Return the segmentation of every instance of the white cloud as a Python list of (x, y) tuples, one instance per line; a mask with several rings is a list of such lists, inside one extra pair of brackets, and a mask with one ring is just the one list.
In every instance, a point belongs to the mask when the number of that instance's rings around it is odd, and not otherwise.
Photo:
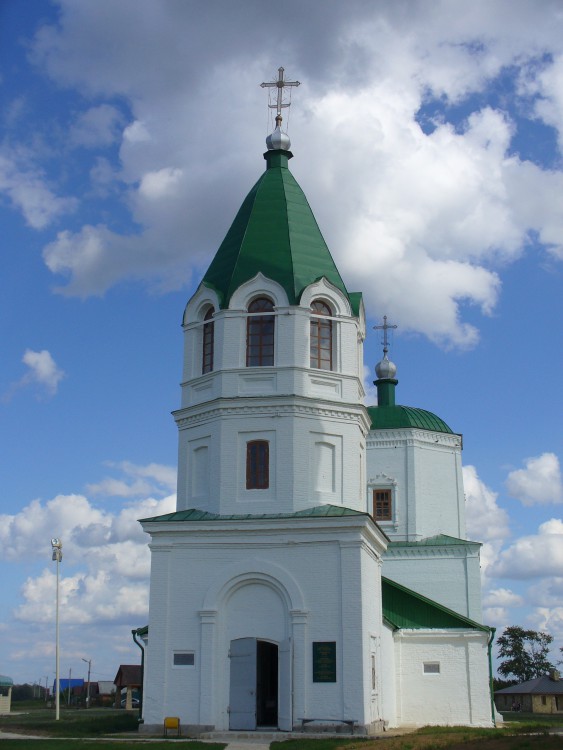
[(563, 486), (559, 461), (558, 457), (553, 453), (548, 452), (538, 456), (525, 459), (525, 468), (512, 471), (508, 476), (506, 482), (507, 489), (510, 495), (520, 500), (524, 505), (531, 506), (536, 504), (563, 503)]
[(108, 463), (108, 465), (124, 473), (127, 478), (123, 479), (108, 477), (97, 483), (87, 485), (87, 491), (92, 494), (98, 494), (117, 497), (135, 497), (152, 494), (161, 495), (168, 494), (176, 488), (176, 468), (157, 464), (150, 464), (146, 466), (139, 466), (126, 461), (119, 463)]
[(507, 538), (510, 533), (508, 524), (509, 520), (507, 512), (497, 504), (498, 493), (493, 492), (479, 477), (474, 466), (469, 465), (463, 467), (463, 478), (466, 501), (466, 520), (468, 537), (480, 541), (502, 540)]
[(57, 366), (49, 351), (43, 350), (38, 352), (28, 349), (24, 354), (22, 360), (29, 368), (29, 372), (24, 378), (24, 382), (34, 382), (44, 387), (49, 395), (54, 395), (57, 391), (59, 382), (65, 377), (64, 371)]
[(147, 173), (142, 177), (139, 188), (139, 192), (142, 197), (151, 200), (156, 200), (168, 198), (177, 188), (183, 174), (182, 169), (168, 167), (156, 171)]
[(516, 594), (509, 589), (501, 588), (490, 590), (483, 598), (483, 605), (486, 607), (514, 607), (521, 606), (524, 602), (523, 598), (518, 594)]
[(12, 384), (7, 391), (1, 398), (5, 401), (9, 401), (19, 389), (35, 384), (39, 387), (41, 394), (45, 393), (49, 396), (54, 396), (57, 392), (59, 383), (66, 375), (64, 371), (56, 364), (50, 352), (46, 350), (38, 351), (27, 349), (22, 358), (22, 362), (28, 367), (28, 371), (24, 374), (20, 380)]
[[(508, 513), (497, 504), (498, 493), (493, 491), (480, 479), (474, 466), (469, 465), (462, 468), (466, 505), (466, 526), (468, 538), (482, 543), (480, 554), (481, 573), (484, 581), (488, 578), (501, 550), (503, 542), (510, 534)], [(494, 621), (499, 621), (495, 617)]]
[[(464, 124), (436, 120), (432, 133), (423, 131), (416, 119), (422, 105), (435, 101), (459, 103), (472, 92), (482, 93), (501, 71), (521, 67), (539, 97), (556, 105), (558, 53), (563, 45), (546, 11), (540, 20), (530, 3), (483, 5), (410, 3), (406, 14), (401, 3), (379, 3), (371, 7), (362, 2), (306, 7), (290, 0), (286, 10), (296, 21), (282, 38), (287, 72), (303, 81), (291, 113), (295, 173), (305, 189), (333, 253), (350, 286), (364, 290), (366, 302), (400, 319), (403, 329), (418, 330), (444, 346), (473, 347), (480, 337), (476, 326), (463, 319), (464, 306), (473, 305), (486, 316), (494, 310), (500, 291), (503, 265), (518, 260), (533, 231), (556, 258), (560, 254), (563, 214), (559, 200), (563, 174), (520, 160), (509, 152), (517, 124), (507, 113), (487, 107), (471, 110)], [(218, 246), (244, 196), (260, 171), (261, 139), (252, 124), (262, 122), (265, 103), (257, 84), (278, 66), (268, 42), (268, 15), (253, 13), (253, 3), (208, 5), (194, 16), (192, 3), (160, 5), (138, 0), (133, 14), (129, 2), (79, 5), (61, 0), (60, 23), (40, 29), (32, 47), (32, 58), (58, 82), (99, 98), (124, 97), (134, 119), (123, 131), (120, 155), (121, 196), (139, 230), (135, 235), (120, 234), (102, 223), (63, 232), (45, 248), (44, 258), (52, 273), (68, 276), (65, 294), (84, 296), (101, 293), (122, 279), (141, 279), (167, 291), (188, 282), (192, 271), (200, 272)], [(112, 133), (111, 111), (97, 103), (99, 133)], [(531, 64), (546, 50), (554, 55), (554, 63)], [(557, 128), (557, 114), (541, 114)]]
[(70, 127), (69, 136), (72, 144), (89, 148), (108, 146), (116, 142), (120, 138), (119, 126), (123, 119), (121, 112), (116, 108), (107, 104), (102, 104), (98, 106), (92, 107), (78, 116)]
[(29, 163), (27, 157), (23, 159), (21, 155), (3, 148), (0, 152), (0, 195), (4, 194), (12, 205), (22, 213), (27, 224), (34, 229), (41, 230), (46, 228), (65, 214), (72, 212), (77, 208), (78, 202), (74, 197), (59, 197), (47, 182), (42, 170)]
[(513, 542), (507, 549), (503, 550), (498, 559), (493, 565), (492, 572), (496, 577), (514, 579), (520, 579), (550, 577), (563, 577), (563, 522), (559, 519), (552, 519), (539, 526), (537, 534), (520, 537)]

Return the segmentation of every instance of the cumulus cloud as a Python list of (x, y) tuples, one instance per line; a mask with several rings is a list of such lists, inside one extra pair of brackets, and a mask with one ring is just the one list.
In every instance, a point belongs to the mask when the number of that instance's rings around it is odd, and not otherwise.
[(523, 597), (506, 588), (491, 589), (483, 599), (483, 605), (487, 607), (495, 606), (496, 607), (510, 607), (521, 606), (524, 602)]
[(39, 384), (45, 388), (49, 395), (54, 395), (57, 390), (59, 382), (65, 377), (64, 371), (57, 366), (49, 351), (43, 350), (38, 352), (28, 349), (24, 354), (22, 360), (29, 368), (29, 372), (24, 378), (24, 382), (34, 382)]
[[(510, 534), (508, 513), (497, 504), (498, 493), (491, 490), (479, 477), (475, 466), (468, 465), (463, 467), (463, 478), (466, 502), (466, 525), (468, 538), (482, 542), (480, 554), (481, 571), (484, 581), (489, 576), (501, 550), (504, 541)], [(499, 620), (495, 616), (495, 621)]]
[[(61, 494), (46, 500), (35, 499), (17, 513), (0, 515), (0, 558), (7, 571), (10, 565), (25, 566), (28, 572), (13, 610), (4, 612), (4, 619), (12, 618), (5, 639), (9, 644), (9, 659), (16, 665), (33, 657), (44, 666), (53, 656), (54, 640), (56, 568), (51, 559), (50, 539), (56, 535), (63, 541), (63, 559), (60, 565), (60, 610), (64, 661), (73, 665), (82, 658), (94, 658), (96, 679), (113, 679), (117, 664), (138, 659), (137, 647), (132, 644), (131, 629), (145, 624), (148, 615), (150, 560), (149, 539), (137, 520), (174, 511), (176, 504), (176, 495), (170, 493), (175, 484), (175, 469), (155, 463), (140, 465), (124, 461), (108, 464), (117, 479), (136, 487), (136, 495), (129, 489), (121, 494), (126, 498), (118, 507), (105, 508), (83, 494)], [(103, 649), (99, 644), (103, 625)], [(22, 626), (14, 627), (13, 621)]]
[(153, 463), (146, 466), (139, 466), (129, 462), (108, 462), (108, 466), (112, 467), (125, 474), (126, 479), (107, 477), (97, 483), (87, 485), (87, 491), (92, 494), (119, 497), (133, 497), (152, 494), (161, 495), (168, 494), (176, 488), (176, 468)]
[(58, 195), (53, 187), (48, 183), (42, 170), (34, 165), (26, 163), (28, 159), (21, 159), (22, 154), (5, 148), (0, 150), (0, 195), (4, 195), (12, 205), (22, 213), (27, 224), (34, 229), (43, 230), (65, 214), (72, 212), (77, 208), (79, 202), (73, 197), (62, 197)]
[(508, 491), (511, 496), (520, 500), (524, 505), (531, 506), (537, 504), (563, 503), (563, 486), (559, 459), (554, 453), (548, 452), (539, 456), (525, 459), (525, 468), (512, 471), (507, 477), (506, 486)]
[(68, 131), (71, 142), (75, 145), (89, 148), (109, 146), (120, 138), (119, 126), (123, 119), (123, 114), (115, 107), (107, 104), (103, 104), (98, 106), (92, 107), (78, 115)]
[[(520, 71), (520, 94), (531, 114), (552, 128), (561, 129), (559, 82), (562, 46), (546, 8), (540, 20), (532, 3), (426, 5), (422, 3), (382, 3), (370, 6), (359, 0), (308, 7), (289, 0), (286, 10), (296, 21), (281, 39), (287, 72), (303, 81), (290, 114), (295, 159), (291, 167), (305, 190), (334, 255), (350, 286), (363, 290), (370, 314), (375, 301), (409, 329), (421, 332), (443, 346), (472, 347), (479, 339), (477, 327), (463, 318), (467, 304), (488, 316), (496, 308), (504, 265), (518, 260), (533, 233), (555, 259), (562, 253), (563, 211), (557, 198), (563, 187), (563, 173), (530, 162), (511, 151), (518, 124), (513, 110), (469, 105), (466, 120), (449, 121), (449, 107), (487, 90), (503, 70)], [(254, 2), (208, 4), (194, 16), (192, 3), (155, 5), (145, 0), (119, 3), (78, 4), (60, 0), (59, 24), (41, 27), (30, 48), (30, 57), (58, 83), (79, 89), (97, 103), (72, 126), (81, 139), (104, 146), (120, 126), (119, 195), (136, 231), (119, 231), (102, 220), (63, 230), (43, 251), (47, 268), (67, 281), (58, 291), (77, 296), (100, 294), (123, 279), (139, 279), (165, 291), (189, 282), (192, 273), (200, 274), (219, 244), (243, 198), (261, 169), (261, 138), (253, 124), (263, 122), (265, 103), (257, 85), (280, 65), (272, 56), (268, 15), (255, 12)], [(129, 109), (130, 122), (121, 122), (111, 102), (118, 95)], [(422, 128), (422, 111), (436, 110)], [(92, 173), (93, 178), (111, 174), (107, 169)]]
[(492, 573), (497, 577), (513, 579), (524, 579), (556, 576), (563, 577), (563, 521), (554, 518), (540, 525), (537, 534), (524, 536), (517, 539), (501, 553), (492, 567)]
[(46, 350), (36, 351), (29, 349), (25, 351), (21, 361), (28, 367), (28, 371), (24, 374), (20, 380), (13, 384), (3, 396), (4, 401), (10, 400), (16, 391), (20, 389), (33, 384), (38, 386), (40, 394), (50, 396), (54, 396), (57, 392), (59, 383), (66, 375), (62, 368), (58, 367), (49, 351)]
[(463, 467), (463, 478), (466, 500), (466, 517), (468, 537), (480, 541), (502, 540), (510, 536), (508, 513), (497, 504), (498, 493), (491, 490), (479, 477), (475, 466), (468, 465)]

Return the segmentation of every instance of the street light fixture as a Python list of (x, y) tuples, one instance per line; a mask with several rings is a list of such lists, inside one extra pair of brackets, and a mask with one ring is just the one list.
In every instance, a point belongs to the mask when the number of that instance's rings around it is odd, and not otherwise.
[(90, 685), (91, 665), (92, 661), (93, 660), (89, 659), (82, 658), (82, 661), (86, 662), (88, 665), (87, 689), (86, 702), (86, 708), (89, 708), (90, 698)]
[(62, 541), (57, 538), (51, 539), (52, 553), (52, 560), (56, 562), (56, 663), (55, 698), (56, 712), (55, 719), (60, 720), (60, 685), (59, 662), (59, 566), (62, 559)]

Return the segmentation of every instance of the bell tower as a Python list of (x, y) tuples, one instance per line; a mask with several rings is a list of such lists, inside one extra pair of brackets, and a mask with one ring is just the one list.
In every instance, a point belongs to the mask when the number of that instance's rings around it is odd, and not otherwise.
[(277, 82), (276, 127), (266, 140), (266, 170), (246, 197), (194, 296), (188, 301), (183, 320), (185, 342), (181, 408), (174, 413), (179, 430), (178, 510), (196, 509), (221, 515), (292, 513), (328, 504), (365, 512), (365, 444), (370, 422), (362, 402), (363, 342), (366, 333), (362, 295), (349, 293), (336, 267), (305, 196), (289, 170), (290, 139), (281, 129), (280, 91), (298, 82), (284, 82), (282, 68)]

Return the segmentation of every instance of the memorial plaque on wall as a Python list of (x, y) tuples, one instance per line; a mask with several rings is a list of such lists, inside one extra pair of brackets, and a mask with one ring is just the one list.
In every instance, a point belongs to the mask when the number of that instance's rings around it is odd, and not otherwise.
[(313, 682), (336, 682), (336, 642), (313, 642)]

